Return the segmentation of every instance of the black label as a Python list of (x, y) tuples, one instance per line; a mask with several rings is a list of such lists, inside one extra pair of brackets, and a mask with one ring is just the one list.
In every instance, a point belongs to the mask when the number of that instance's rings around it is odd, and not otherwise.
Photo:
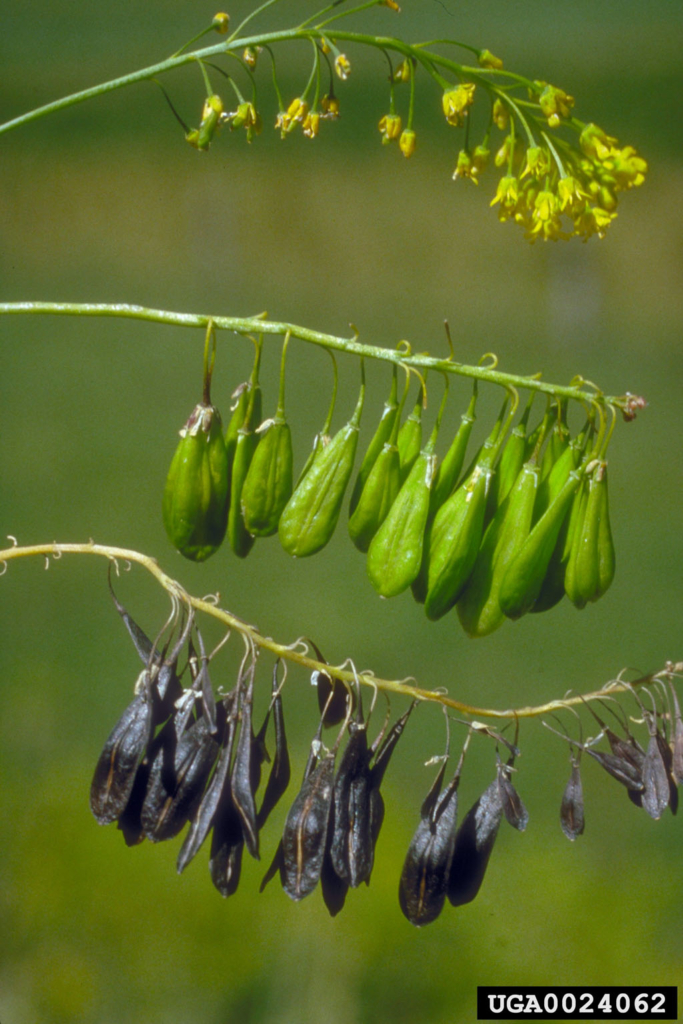
[(561, 986), (494, 986), (477, 988), (477, 1020), (490, 1021), (498, 1019), (526, 1021), (549, 1020), (636, 1020), (640, 1018), (656, 1021), (678, 1020), (677, 999), (677, 988), (673, 986), (607, 986), (603, 987)]

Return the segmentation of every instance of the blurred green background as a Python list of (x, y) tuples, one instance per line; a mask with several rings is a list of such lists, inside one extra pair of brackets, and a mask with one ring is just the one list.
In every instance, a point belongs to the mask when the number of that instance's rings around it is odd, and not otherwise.
[[(376, 58), (350, 51), (354, 74), (338, 89), (344, 115), (313, 143), (295, 134), (283, 144), (270, 126), (275, 103), (261, 68), (265, 132), (252, 146), (226, 132), (205, 156), (187, 147), (158, 90), (147, 82), (22, 128), (0, 139), (0, 293), (3, 300), (125, 301), (175, 310), (247, 315), (266, 309), (272, 317), (343, 335), (352, 321), (366, 341), (446, 352), (441, 321), (450, 320), (458, 359), (473, 362), (492, 349), (505, 369), (564, 381), (579, 372), (611, 393), (643, 393), (651, 404), (633, 425), (618, 424), (611, 449), (610, 488), (618, 573), (609, 595), (580, 614), (565, 604), (476, 642), (466, 639), (453, 614), (432, 625), (407, 595), (386, 603), (376, 598), (342, 521), (332, 544), (314, 559), (293, 563), (271, 538), (241, 563), (225, 549), (203, 567), (186, 563), (168, 547), (160, 519), (160, 494), (178, 431), (199, 395), (202, 333), (135, 322), (20, 317), (3, 319), (0, 533), (28, 542), (95, 540), (149, 552), (196, 594), (220, 591), (223, 604), (282, 641), (311, 634), (332, 662), (348, 657), (386, 677), (411, 676), (467, 701), (495, 706), (521, 705), (597, 687), (625, 667), (646, 672), (683, 657), (681, 320), (683, 267), (680, 46), (683, 10), (669, 0), (580, 2), (404, 0), (402, 16), (373, 11), (355, 25), (420, 39), (452, 35), (501, 54), (509, 68), (556, 83), (575, 95), (577, 114), (636, 146), (652, 167), (645, 186), (624, 196), (607, 240), (530, 246), (489, 209), (496, 174), (485, 175), (479, 189), (450, 180), (462, 135), (444, 126), (432, 87), (422, 80), (417, 109), (418, 151), (409, 163), (379, 141), (376, 123), (387, 107), (386, 70)], [(400, 914), (396, 896), (402, 861), (434, 770), (422, 765), (443, 747), (443, 718), (429, 706), (415, 714), (384, 783), (387, 812), (371, 888), (351, 893), (340, 917), (330, 920), (318, 893), (296, 906), (275, 885), (257, 894), (287, 808), (279, 807), (263, 836), (264, 863), (245, 863), (240, 891), (225, 904), (210, 885), (204, 850), (181, 879), (174, 873), (178, 842), (126, 850), (115, 828), (99, 829), (87, 808), (91, 773), (105, 738), (128, 700), (139, 667), (107, 593), (103, 563), (66, 556), (46, 573), (40, 559), (13, 563), (0, 583), (0, 815), (0, 1020), (5, 1024), (144, 1022), (148, 1024), (356, 1024), (473, 1021), (477, 984), (678, 984), (683, 960), (680, 820), (649, 821), (593, 763), (585, 765), (586, 835), (571, 846), (560, 832), (557, 813), (568, 770), (567, 749), (535, 721), (523, 725), (517, 783), (532, 817), (523, 836), (503, 825), (481, 895), (418, 932)], [(122, 0), (115, 6), (16, 0), (0, 9), (0, 119), (160, 59), (196, 32), (214, 12), (200, 3)], [(289, 356), (288, 405), (300, 465), (325, 414), (331, 376), (326, 354), (294, 342)], [(315, 700), (303, 676), (291, 673), (285, 705), (297, 779), (316, 720)], [(167, 610), (163, 595), (139, 569), (118, 582), (119, 596), (149, 632), (159, 627)], [(231, 390), (249, 371), (250, 345), (221, 335), (213, 399), (226, 411)], [(493, 750), (474, 742), (460, 792), (466, 808), (492, 778)], [(194, 123), (202, 100), (199, 73), (188, 67), (165, 80), (185, 118)], [(371, 367), (361, 444), (369, 437), (388, 389), (387, 369)], [(294, 96), (308, 73), (307, 48), (292, 46), (281, 60), (283, 82)], [(357, 390), (356, 360), (341, 359), (337, 425), (347, 417)], [(272, 340), (264, 357), (264, 411), (274, 408), (279, 344)], [(282, 2), (268, 24), (291, 24), (313, 5)], [(469, 386), (455, 382), (445, 433), (450, 433), (467, 400)], [(485, 433), (500, 396), (484, 388), (477, 427)], [(230, 686), (238, 646), (215, 668), (215, 681)], [(252, 5), (235, 1), (229, 11), (236, 19)], [(262, 707), (270, 666), (260, 675)]]

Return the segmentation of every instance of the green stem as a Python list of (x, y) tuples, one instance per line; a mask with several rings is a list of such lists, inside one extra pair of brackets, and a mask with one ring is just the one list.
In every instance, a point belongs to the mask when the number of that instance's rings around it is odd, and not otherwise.
[[(167, 311), (129, 304), (30, 302), (0, 302), (0, 315), (58, 315), (120, 317), (186, 327), (205, 328), (212, 321), (216, 329), (231, 331), (240, 335), (259, 334), (284, 336), (288, 331), (291, 336), (323, 348), (398, 365), (454, 374), (499, 385), (506, 388), (519, 388), (583, 402), (596, 402), (596, 393), (576, 387), (552, 384), (535, 378), (507, 373), (492, 368), (466, 364), (422, 354), (414, 354), (362, 343), (353, 338), (338, 337), (297, 325), (264, 319), (265, 314), (249, 317), (232, 317), (210, 314), (196, 314)], [(632, 397), (600, 395), (599, 402), (626, 410)]]
[(659, 672), (646, 675), (629, 683), (610, 681), (602, 689), (540, 705), (498, 710), (473, 706), (454, 699), (439, 691), (426, 690), (405, 680), (384, 680), (368, 672), (356, 673), (340, 667), (324, 664), (310, 657), (307, 644), (303, 654), (301, 644), (283, 645), (264, 635), (241, 619), (209, 600), (194, 597), (162, 570), (154, 558), (133, 550), (97, 544), (91, 541), (85, 544), (55, 542), (28, 546), (15, 545), (0, 552), (0, 575), (4, 575), (11, 561), (26, 557), (44, 557), (48, 567), (51, 559), (58, 560), (65, 554), (82, 554), (103, 557), (118, 566), (118, 561), (138, 564), (147, 570), (173, 599), (217, 620), (243, 636), (256, 646), (272, 653), (277, 657), (297, 664), (309, 671), (321, 671), (350, 685), (358, 681), (373, 688), (426, 702), (436, 703), (476, 718), (509, 719), (531, 718), (612, 696), (616, 693), (631, 692), (632, 688), (653, 684), (659, 679), (667, 680), (683, 672), (683, 663), (669, 664)]

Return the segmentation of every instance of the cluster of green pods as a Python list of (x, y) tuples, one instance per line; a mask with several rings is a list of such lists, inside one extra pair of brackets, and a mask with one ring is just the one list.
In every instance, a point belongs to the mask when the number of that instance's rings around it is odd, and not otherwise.
[[(354, 545), (367, 557), (367, 573), (375, 590), (386, 599), (410, 589), (430, 620), (438, 620), (454, 607), (465, 632), (474, 638), (490, 634), (508, 620), (551, 608), (566, 595), (578, 609), (602, 596), (613, 581), (615, 561), (608, 506), (606, 450), (615, 419), (608, 428), (604, 405), (596, 400), (579, 435), (572, 437), (566, 423), (566, 402), (549, 398), (545, 413), (534, 429), (528, 429), (534, 391), (515, 424), (519, 396), (511, 388), (489, 435), (466, 463), (478, 397), (477, 382), (447, 452), (439, 461), (435, 448), (448, 394), (448, 379), (434, 427), (424, 443), (422, 418), (427, 386), (421, 375), (414, 408), (403, 418), (411, 374), (407, 372), (400, 398), (395, 365), (390, 393), (351, 490), (348, 529)], [(277, 407), (273, 417), (263, 421), (259, 375), (262, 343), (258, 340), (251, 378), (235, 391), (231, 418), (224, 436), (220, 416), (209, 400), (215, 345), (210, 359), (211, 324), (205, 348), (203, 399), (186, 424), (168, 476), (164, 498), (164, 520), (171, 543), (185, 556), (200, 562), (217, 550), (226, 535), (233, 552), (245, 558), (257, 538), (278, 534), (284, 550), (296, 558), (307, 557), (326, 547), (338, 524), (353, 470), (365, 397), (365, 379), (362, 361), (360, 394), (349, 420), (331, 437), (329, 432), (336, 400), (336, 380), (327, 419), (296, 482), (293, 475), (292, 436), (285, 415), (285, 361), (289, 334), (283, 344)]]

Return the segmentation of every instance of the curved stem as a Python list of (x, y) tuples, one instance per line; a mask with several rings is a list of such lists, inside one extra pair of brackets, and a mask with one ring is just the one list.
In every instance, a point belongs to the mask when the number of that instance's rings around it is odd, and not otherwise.
[[(422, 354), (413, 354), (361, 343), (355, 338), (338, 337), (293, 324), (266, 320), (267, 313), (245, 318), (205, 314), (181, 313), (128, 304), (28, 302), (1, 302), (0, 315), (44, 314), (86, 316), (120, 317), (188, 327), (205, 328), (212, 320), (215, 328), (245, 335), (256, 332), (266, 335), (289, 335), (328, 350), (342, 351), (353, 355), (426, 370), (433, 370), (487, 382), (507, 388), (520, 388), (583, 402), (595, 400), (595, 393), (576, 387), (553, 384), (533, 377), (511, 374), (492, 368), (466, 364)], [(603, 403), (627, 410), (634, 396), (599, 396)]]
[(366, 685), (383, 691), (438, 704), (475, 718), (504, 719), (533, 718), (633, 689), (683, 672), (683, 663), (670, 663), (661, 671), (644, 676), (632, 682), (610, 681), (601, 688), (588, 693), (548, 702), (542, 705), (505, 709), (493, 709), (473, 706), (454, 699), (440, 691), (426, 690), (406, 680), (385, 680), (368, 671), (356, 672), (320, 662), (297, 648), (304, 644), (280, 644), (230, 612), (207, 600), (195, 597), (186, 592), (182, 585), (165, 573), (154, 558), (134, 550), (99, 544), (92, 541), (85, 544), (57, 542), (26, 546), (16, 544), (0, 552), (1, 575), (5, 574), (9, 562), (20, 558), (40, 556), (46, 558), (46, 567), (50, 566), (50, 557), (57, 561), (65, 554), (82, 554), (103, 557), (117, 564), (119, 560), (140, 565), (149, 572), (172, 597), (215, 619), (244, 636), (248, 641), (284, 660), (297, 664), (310, 671), (317, 670), (350, 685), (357, 680)]

